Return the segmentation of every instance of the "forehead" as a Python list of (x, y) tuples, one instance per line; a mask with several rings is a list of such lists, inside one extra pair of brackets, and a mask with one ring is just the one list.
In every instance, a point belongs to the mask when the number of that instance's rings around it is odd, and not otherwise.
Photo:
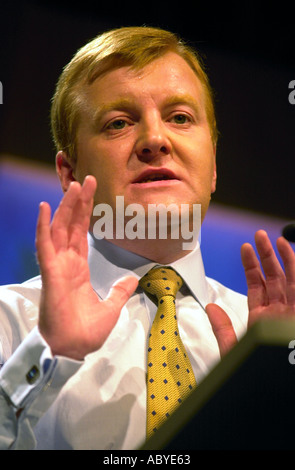
[(90, 106), (94, 105), (95, 108), (106, 105), (119, 99), (131, 99), (135, 101), (150, 99), (159, 100), (175, 96), (185, 96), (199, 102), (199, 105), (204, 104), (204, 96), (202, 84), (195, 73), (185, 60), (175, 53), (171, 53), (166, 54), (150, 63), (141, 69), (136, 70), (128, 66), (124, 66), (110, 71), (99, 77), (88, 87), (85, 98)]

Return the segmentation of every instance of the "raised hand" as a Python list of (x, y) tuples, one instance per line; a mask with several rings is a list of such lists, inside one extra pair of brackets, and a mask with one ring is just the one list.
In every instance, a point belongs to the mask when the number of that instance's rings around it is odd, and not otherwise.
[(259, 263), (252, 246), (248, 244), (243, 245), (241, 253), (247, 281), (248, 289), (249, 325), (261, 317), (265, 318), (288, 317), (295, 317), (295, 255), (289, 243), (282, 237), (278, 238), (277, 243), (278, 251), (283, 261), (284, 269), (283, 270), (276, 256), (270, 241), (266, 233), (262, 230), (256, 233), (255, 241), (265, 276), (264, 277)]
[[(255, 243), (260, 258), (261, 264), (258, 259), (253, 248), (250, 244), (243, 244), (241, 251), (241, 255), (246, 277), (248, 289), (248, 299), (249, 315), (248, 326), (250, 326), (256, 321), (261, 318), (295, 318), (295, 255), (289, 243), (282, 237), (278, 238), (277, 243), (277, 248), (283, 262), (284, 270), (282, 268), (277, 258), (266, 232), (259, 230), (255, 236)], [(235, 333), (230, 320), (226, 313), (218, 306), (214, 304), (210, 304), (205, 308), (219, 345), (221, 355), (224, 355), (237, 341)]]
[(96, 351), (101, 347), (116, 323), (122, 308), (136, 288), (138, 282), (135, 277), (129, 276), (122, 279), (115, 284), (104, 301), (100, 301), (91, 284), (88, 263), (88, 251), (87, 236), (93, 204), (93, 198), (96, 188), (96, 181), (94, 177), (87, 176), (82, 186), (76, 181), (71, 183), (50, 223), (51, 215), (50, 206), (46, 203), (41, 203), (36, 233), (36, 243), (37, 253), (42, 279), (42, 289), (40, 305), (39, 330), (51, 348), (53, 354), (65, 356), (80, 360), (84, 358), (86, 354)]

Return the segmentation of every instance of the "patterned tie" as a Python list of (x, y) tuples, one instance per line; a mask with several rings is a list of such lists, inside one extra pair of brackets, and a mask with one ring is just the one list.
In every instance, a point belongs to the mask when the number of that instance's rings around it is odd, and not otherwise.
[(175, 297), (183, 282), (181, 277), (171, 268), (166, 266), (151, 269), (139, 282), (140, 285), (151, 299), (156, 301), (158, 308), (150, 333), (148, 353), (147, 400), (147, 437), (151, 436), (167, 419), (171, 414), (188, 395), (196, 384), (189, 359), (186, 354), (178, 329), (176, 316)]

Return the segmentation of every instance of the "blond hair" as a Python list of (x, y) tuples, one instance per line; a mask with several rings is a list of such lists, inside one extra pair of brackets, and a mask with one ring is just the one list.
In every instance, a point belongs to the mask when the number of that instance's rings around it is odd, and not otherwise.
[(182, 41), (173, 33), (159, 28), (149, 27), (125, 27), (109, 31), (98, 36), (76, 52), (73, 58), (64, 69), (58, 81), (55, 93), (52, 100), (51, 117), (51, 124), (53, 137), (57, 150), (64, 150), (70, 158), (76, 159), (76, 137), (83, 105), (83, 95), (80, 88), (89, 86), (97, 78), (107, 72), (123, 66), (129, 66), (135, 69), (139, 69), (168, 52), (174, 52), (183, 58), (196, 74), (202, 85), (204, 92), (206, 113), (211, 132), (212, 142), (217, 143), (217, 132), (212, 90), (200, 59), (196, 51)]

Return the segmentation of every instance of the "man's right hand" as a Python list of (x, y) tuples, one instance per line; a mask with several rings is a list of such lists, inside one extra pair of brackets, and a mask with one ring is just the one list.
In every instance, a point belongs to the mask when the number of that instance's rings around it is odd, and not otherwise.
[(92, 176), (86, 176), (82, 187), (78, 182), (72, 182), (64, 196), (50, 224), (51, 214), (50, 206), (46, 202), (41, 203), (36, 233), (36, 245), (42, 280), (42, 288), (40, 305), (39, 326), (40, 332), (51, 348), (53, 355), (61, 355), (75, 359), (82, 360), (86, 355), (99, 349), (104, 343), (117, 321), (122, 308), (135, 290), (139, 281), (133, 276), (127, 276), (114, 284), (105, 300), (101, 301), (93, 289), (90, 280), (87, 237), (93, 205), (93, 198), (96, 188), (96, 179)]

